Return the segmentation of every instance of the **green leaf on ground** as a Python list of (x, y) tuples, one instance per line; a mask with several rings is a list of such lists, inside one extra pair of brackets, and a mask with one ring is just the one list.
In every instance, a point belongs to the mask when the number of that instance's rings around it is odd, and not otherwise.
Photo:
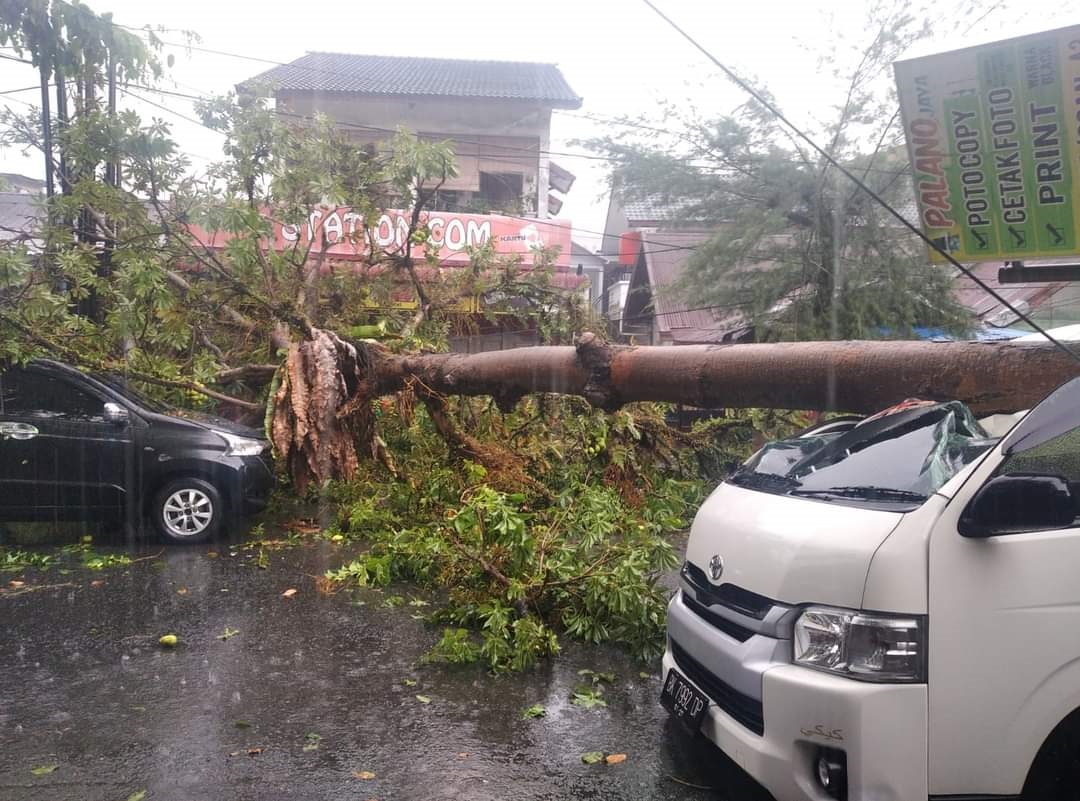
[(602, 697), (602, 690), (585, 687), (578, 687), (571, 697), (571, 704), (590, 710), (599, 707), (607, 707), (606, 701)]
[(322, 737), (316, 733), (308, 733), (305, 737), (305, 743), (302, 750), (306, 752), (318, 750), (319, 748)]
[(39, 776), (51, 774), (58, 769), (59, 765), (55, 763), (54, 763), (32, 767), (30, 772), (34, 775)]
[(415, 680), (410, 678), (406, 678), (401, 681), (405, 686), (410, 687), (416, 686), (419, 683)]
[(238, 635), (240, 631), (231, 628), (227, 626), (222, 633), (216, 637), (221, 640), (226, 640), (234, 636)]
[(592, 751), (581, 754), (581, 761), (586, 764), (592, 765), (593, 764), (597, 764), (603, 761), (605, 756), (603, 752), (599, 751)]
[(533, 719), (546, 716), (546, 709), (542, 704), (536, 703), (524, 709), (521, 716), (525, 719)]
[(611, 684), (615, 682), (616, 676), (614, 672), (599, 672), (588, 669), (580, 669), (577, 674), (584, 678), (590, 680), (593, 685), (598, 685), (602, 683)]
[(430, 704), (432, 699), (428, 696), (419, 694), (415, 696), (417, 701), (423, 704)]
[(147, 795), (147, 791), (144, 789), (135, 792), (128, 796), (127, 801), (143, 801)]

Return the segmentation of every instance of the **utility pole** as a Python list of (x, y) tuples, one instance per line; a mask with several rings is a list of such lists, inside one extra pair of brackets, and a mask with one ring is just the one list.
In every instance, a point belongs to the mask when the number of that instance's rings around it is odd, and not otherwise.
[(39, 66), (42, 107), (41, 112), (43, 135), (43, 146), (45, 162), (45, 175), (47, 200), (51, 201), (54, 194), (53, 171), (52, 156), (53, 152), (49, 90), (50, 69), (47, 60), (43, 58)]
[[(108, 53), (108, 112), (110, 123), (115, 123), (117, 107), (116, 65), (115, 56), (111, 46)], [(119, 185), (119, 165), (113, 154), (109, 154), (105, 170), (105, 180), (108, 185), (115, 187)]]
[[(65, 78), (61, 69), (56, 69), (56, 101), (58, 130), (61, 134), (66, 128), (69, 121)], [(66, 154), (66, 149), (62, 145), (59, 150), (59, 175), (62, 194), (69, 194), (71, 182), (68, 173)]]

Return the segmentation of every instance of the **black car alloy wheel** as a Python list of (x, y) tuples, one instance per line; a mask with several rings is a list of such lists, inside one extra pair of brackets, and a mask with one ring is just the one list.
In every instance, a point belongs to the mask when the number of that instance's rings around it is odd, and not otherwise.
[(155, 497), (151, 512), (154, 525), (164, 539), (177, 543), (197, 543), (206, 541), (216, 536), (220, 530), (224, 511), (222, 496), (215, 487), (205, 480), (191, 477), (173, 480), (164, 486)]

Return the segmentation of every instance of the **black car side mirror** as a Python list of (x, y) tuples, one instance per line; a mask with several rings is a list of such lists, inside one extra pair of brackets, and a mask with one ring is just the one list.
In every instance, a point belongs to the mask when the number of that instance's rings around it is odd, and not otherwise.
[(119, 426), (124, 426), (128, 424), (130, 420), (130, 416), (128, 410), (120, 404), (109, 402), (105, 402), (103, 409), (103, 417), (106, 422)]
[(1070, 527), (1076, 517), (1075, 499), (1067, 481), (1063, 476), (1042, 474), (1012, 474), (993, 478), (980, 488), (961, 515), (958, 527), (959, 533), (964, 537), (981, 538), (1005, 534)]

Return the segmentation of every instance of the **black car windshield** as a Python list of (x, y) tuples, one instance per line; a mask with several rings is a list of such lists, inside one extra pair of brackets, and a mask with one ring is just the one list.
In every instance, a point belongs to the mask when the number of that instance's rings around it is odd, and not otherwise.
[(863, 421), (850, 430), (817, 435), (811, 434), (768, 444), (733, 474), (728, 482), (755, 490), (854, 505), (906, 509), (916, 508), (960, 470), (990, 448), (998, 440), (990, 438), (965, 405), (957, 402), (912, 404), (906, 403)]
[(131, 385), (124, 376), (116, 374), (93, 373), (92, 377), (133, 402), (151, 411), (163, 414), (170, 414), (175, 412), (174, 408), (135, 389)]

